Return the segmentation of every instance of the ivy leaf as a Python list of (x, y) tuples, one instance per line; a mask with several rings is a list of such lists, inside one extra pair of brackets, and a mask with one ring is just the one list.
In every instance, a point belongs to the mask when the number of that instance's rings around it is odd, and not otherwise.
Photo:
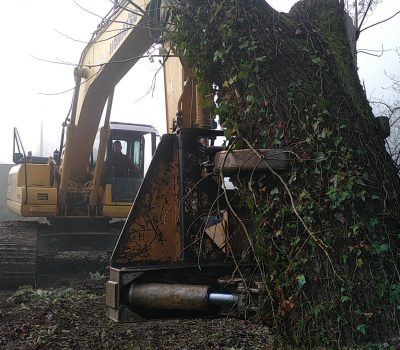
[(337, 146), (343, 141), (343, 137), (339, 136), (335, 138), (334, 141), (335, 146)]
[(341, 303), (345, 303), (349, 301), (350, 301), (350, 297), (346, 295), (342, 295), (344, 296), (341, 296)]
[(297, 180), (297, 176), (296, 173), (293, 173), (290, 177), (288, 183), (291, 184)]
[(279, 191), (278, 187), (276, 187), (270, 191), (270, 194), (273, 195), (279, 194)]
[(304, 274), (299, 275), (297, 276), (297, 280), (299, 288), (301, 288), (306, 284), (306, 280)]
[(320, 65), (321, 65), (322, 61), (320, 57), (314, 56), (312, 56), (311, 60), (313, 64)]
[(249, 42), (247, 41), (245, 41), (239, 45), (240, 50), (241, 49), (246, 48), (249, 46)]
[(254, 60), (257, 62), (265, 62), (267, 60), (267, 56), (262, 56), (257, 58)]
[(240, 79), (244, 80), (248, 79), (249, 74), (248, 71), (243, 71), (243, 70), (239, 72), (238, 77)]
[(246, 100), (249, 104), (250, 103), (254, 102), (255, 99), (253, 95), (248, 95), (246, 96)]
[(381, 254), (389, 251), (390, 249), (389, 245), (387, 243), (381, 244), (378, 242), (374, 242), (371, 246), (373, 250), (376, 254)]
[(364, 324), (359, 324), (356, 328), (358, 331), (364, 335), (366, 335), (366, 325)]
[(364, 190), (360, 192), (357, 194), (357, 197), (361, 199), (361, 200), (365, 202), (365, 197), (366, 191)]
[(234, 75), (233, 77), (229, 79), (229, 85), (233, 85), (237, 80), (237, 75)]
[(318, 152), (318, 153), (315, 160), (316, 163), (319, 163), (327, 159), (325, 156), (326, 155), (322, 152)]
[(320, 136), (320, 138), (324, 139), (330, 136), (331, 136), (332, 132), (329, 128), (323, 128), (323, 129), (319, 136)]

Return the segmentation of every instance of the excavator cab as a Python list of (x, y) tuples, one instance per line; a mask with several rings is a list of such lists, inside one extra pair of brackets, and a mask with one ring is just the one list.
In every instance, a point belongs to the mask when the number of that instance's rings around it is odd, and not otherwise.
[[(112, 184), (112, 200), (115, 202), (133, 202), (136, 194), (141, 184), (143, 176), (144, 152), (144, 136), (138, 133), (130, 135), (114, 135), (108, 142), (106, 167), (107, 181)], [(114, 148), (118, 144), (122, 151), (117, 154)]]
[[(157, 138), (157, 132), (155, 128), (149, 125), (144, 125), (110, 122), (110, 135), (108, 139), (105, 163), (102, 179), (102, 186), (104, 189), (104, 194), (102, 204), (102, 215), (108, 217), (126, 217), (141, 185), (146, 171), (156, 148)], [(117, 141), (121, 146), (121, 155), (117, 155), (113, 150), (113, 146)], [(117, 166), (116, 158), (122, 158), (124, 170)], [(95, 149), (98, 142), (95, 142)]]
[[(126, 124), (112, 123), (111, 134), (108, 143), (106, 158), (106, 162), (105, 183), (112, 183), (112, 198), (113, 202), (133, 202), (140, 186), (143, 180), (145, 168), (145, 163), (149, 163), (148, 155), (152, 156), (155, 150), (156, 137), (156, 133), (155, 129), (149, 126), (141, 126), (144, 128), (137, 131), (137, 125), (131, 124)], [(121, 147), (121, 154), (115, 154), (113, 147), (117, 142)], [(123, 130), (115, 128), (116, 126), (121, 127), (121, 125), (125, 126)], [(121, 165), (118, 163), (118, 159), (123, 161)], [(151, 148), (151, 154), (150, 154), (147, 148)]]

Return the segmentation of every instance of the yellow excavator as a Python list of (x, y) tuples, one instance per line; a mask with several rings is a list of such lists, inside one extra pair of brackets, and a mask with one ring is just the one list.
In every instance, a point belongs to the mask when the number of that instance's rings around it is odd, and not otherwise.
[[(226, 179), (255, 178), (260, 175), (273, 181), (271, 170), (282, 173), (287, 171), (289, 162), (287, 153), (279, 150), (259, 150), (257, 155), (251, 150), (233, 150), (214, 145), (214, 140), (225, 133), (213, 127), (212, 117), (202, 107), (204, 98), (191, 78), (190, 71), (179, 58), (169, 55), (163, 63), (166, 108), (167, 134), (162, 136), (138, 190), (111, 256), (109, 280), (106, 284), (106, 297), (107, 315), (115, 321), (127, 322), (158, 317), (170, 317), (195, 314), (212, 315), (235, 313), (241, 315), (255, 314), (266, 308), (263, 302), (266, 292), (252, 256), (248, 238), (251, 233), (251, 218), (245, 219), (247, 214), (236, 198), (236, 186), (227, 186)], [(100, 219), (115, 217), (115, 208), (106, 199), (112, 198), (113, 186), (103, 180), (108, 161), (105, 157), (111, 144), (107, 119), (100, 133), (100, 144), (92, 177), (87, 178), (91, 151), (105, 101), (112, 98), (114, 86), (122, 77), (151, 46), (159, 41), (170, 14), (170, 6), (185, 6), (184, 2), (176, 0), (126, 0), (115, 3), (114, 10), (103, 21), (91, 42), (85, 50), (76, 73), (76, 90), (65, 145), (60, 162), (48, 165), (52, 185), (27, 183), (28, 162), (21, 164), (18, 171), (11, 170), (10, 181), (19, 185), (20, 203), (10, 198), (11, 205), (21, 208), (27, 202), (26, 193), (45, 198), (54, 193), (53, 213), (56, 218), (63, 217), (64, 222), (80, 217), (88, 219)], [(36, 203), (31, 203), (24, 210), (35, 210)]]
[[(151, 44), (151, 40), (143, 41), (143, 29), (127, 30), (130, 26), (135, 27), (140, 18), (136, 13), (124, 11), (120, 22), (113, 21), (119, 10), (114, 8), (106, 17), (82, 53), (78, 67), (74, 71), (76, 85), (70, 112), (64, 124), (59, 150), (51, 157), (39, 157), (25, 152), (18, 130), (14, 129), (13, 161), (16, 165), (9, 172), (7, 203), (9, 208), (24, 217), (45, 218), (45, 225), (34, 221), (2, 222), (0, 226), (0, 280), (6, 283), (34, 282), (38, 265), (50, 267), (56, 272), (69, 260), (68, 256), (80, 257), (66, 269), (85, 267), (89, 270), (97, 267), (98, 259), (103, 260), (101, 252), (111, 252), (121, 228), (143, 179), (146, 168), (155, 150), (159, 137), (156, 129), (150, 125), (110, 122), (114, 87)], [(112, 145), (119, 140), (122, 150), (136, 170), (122, 175), (115, 172)], [(107, 101), (104, 124), (99, 130), (99, 125)], [(95, 255), (94, 264), (88, 263)]]

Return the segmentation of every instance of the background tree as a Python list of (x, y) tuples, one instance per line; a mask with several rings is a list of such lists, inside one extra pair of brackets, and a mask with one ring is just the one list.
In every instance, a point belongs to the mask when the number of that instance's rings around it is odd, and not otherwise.
[[(371, 99), (371, 105), (373, 106), (375, 114), (385, 116), (389, 118), (391, 130), (391, 135), (386, 141), (386, 147), (388, 151), (395, 163), (399, 173), (400, 173), (400, 77), (395, 74), (389, 74), (385, 74), (388, 76), (392, 84), (390, 89), (393, 93), (393, 96), (391, 100), (379, 100)], [(398, 50), (397, 51), (400, 64), (400, 54)]]
[(353, 19), (356, 30), (356, 38), (358, 39), (363, 28), (363, 26), (368, 15), (370, 15), (375, 9), (378, 4), (382, 2), (382, 0), (346, 0), (346, 9), (349, 14)]

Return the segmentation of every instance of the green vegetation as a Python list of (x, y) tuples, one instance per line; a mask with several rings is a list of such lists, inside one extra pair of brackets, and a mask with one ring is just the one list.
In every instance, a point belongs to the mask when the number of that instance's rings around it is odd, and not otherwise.
[(18, 304), (20, 304), (38, 301), (43, 301), (47, 303), (82, 302), (93, 299), (99, 298), (99, 296), (90, 292), (86, 290), (75, 289), (71, 287), (52, 290), (46, 289), (35, 289), (31, 286), (27, 285), (21, 287), (8, 298), (8, 302)]

